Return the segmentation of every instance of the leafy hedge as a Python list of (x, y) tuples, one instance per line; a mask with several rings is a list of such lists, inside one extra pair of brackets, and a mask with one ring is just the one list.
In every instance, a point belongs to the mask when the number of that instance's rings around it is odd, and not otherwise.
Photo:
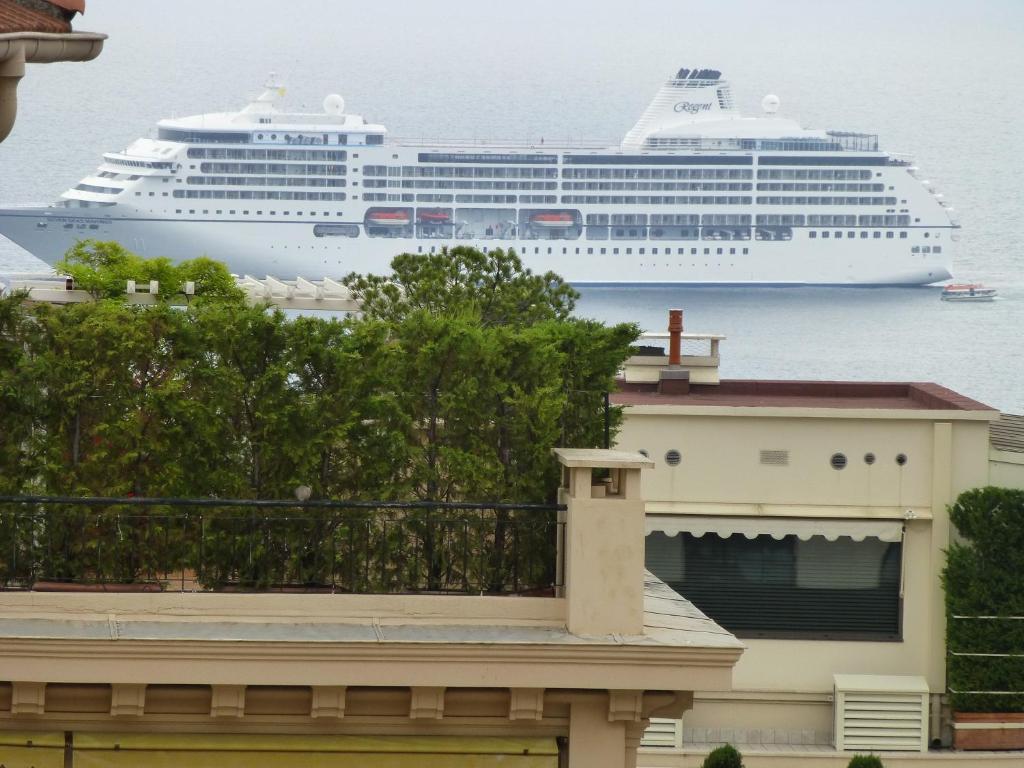
[[(947, 612), (948, 684), (951, 691), (1024, 691), (1024, 658), (957, 656), (953, 653), (1024, 654), (1024, 621), (1008, 617), (1024, 617), (1024, 490), (987, 487), (964, 492), (950, 509), (950, 517), (964, 541), (951, 544), (943, 577)], [(973, 712), (1024, 712), (1024, 695), (996, 695), (952, 693), (953, 710)], [(959, 617), (996, 617), (987, 619), (955, 618)]]
[[(553, 501), (559, 473), (550, 451), (552, 446), (589, 447), (600, 445), (604, 434), (603, 398), (639, 331), (632, 325), (609, 326), (571, 316), (577, 294), (554, 274), (533, 275), (512, 252), (456, 248), (439, 254), (398, 256), (385, 277), (352, 275), (346, 280), (365, 307), (360, 317), (293, 316), (245, 301), (223, 266), (206, 259), (175, 265), (164, 259), (143, 260), (114, 243), (81, 242), (60, 266), (101, 300), (67, 307), (33, 306), (15, 296), (0, 300), (0, 494), (33, 492), (70, 495), (213, 496), (224, 498), (290, 498), (296, 485), (310, 485), (314, 498), (492, 501)], [(185, 279), (196, 282), (196, 297), (187, 308), (130, 305), (115, 296), (128, 278), (160, 280), (161, 290), (176, 290)]]

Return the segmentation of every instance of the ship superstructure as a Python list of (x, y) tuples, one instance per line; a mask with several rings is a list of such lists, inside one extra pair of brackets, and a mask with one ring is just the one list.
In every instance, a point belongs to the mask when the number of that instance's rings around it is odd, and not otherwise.
[(143, 255), (184, 259), (204, 255), (223, 261), (239, 274), (340, 276), (352, 272), (386, 272), (391, 258), (400, 252), (429, 253), (452, 245), (515, 249), (531, 269), (557, 272), (575, 284), (926, 284), (949, 278), (957, 227), (946, 204), (916, 174), (910, 162), (879, 150), (876, 135), (807, 129), (779, 115), (779, 99), (765, 96), (762, 117), (741, 117), (728, 84), (715, 69), (682, 69), (664, 85), (620, 145), (508, 142), (408, 141), (390, 137), (385, 127), (348, 112), (340, 95), (325, 98), (323, 114), (293, 114), (277, 109), (284, 90), (272, 78), (261, 95), (239, 112), (162, 120), (155, 138), (137, 140), (124, 151), (106, 154), (99, 167), (49, 206), (0, 209), (0, 232), (51, 264), (79, 239), (112, 239)]

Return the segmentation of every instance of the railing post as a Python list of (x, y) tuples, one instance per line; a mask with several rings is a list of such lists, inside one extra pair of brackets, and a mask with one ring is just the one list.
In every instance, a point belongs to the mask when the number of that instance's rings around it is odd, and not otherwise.
[[(563, 486), (560, 490), (560, 501), (568, 506), (565, 514), (564, 575), (562, 592), (568, 603), (567, 625), (570, 633), (582, 635), (638, 635), (643, 633), (643, 613), (645, 514), (640, 482), (641, 470), (655, 466), (651, 460), (638, 453), (597, 449), (554, 449), (563, 468)], [(594, 470), (602, 470), (610, 474), (610, 482), (593, 483)]]

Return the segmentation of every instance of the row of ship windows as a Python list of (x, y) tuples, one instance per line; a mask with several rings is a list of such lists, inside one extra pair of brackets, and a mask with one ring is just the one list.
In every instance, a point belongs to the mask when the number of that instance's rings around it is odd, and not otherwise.
[(343, 193), (275, 191), (198, 190), (174, 190), (174, 198), (201, 199), (230, 199), (253, 200), (305, 200), (346, 201), (347, 195)]
[(896, 197), (815, 197), (795, 196), (791, 197), (775, 196), (760, 196), (756, 198), (757, 204), (764, 205), (881, 205), (896, 206)]
[[(751, 205), (755, 200), (749, 196), (630, 196), (608, 195), (563, 195), (560, 200), (561, 204), (595, 204), (608, 205), (615, 204), (638, 205)], [(365, 193), (364, 200), (376, 202), (471, 202), (507, 204), (516, 202), (516, 195), (471, 195)], [(896, 198), (888, 197), (756, 197), (756, 203), (764, 205), (896, 205)], [(520, 196), (519, 202), (552, 204), (559, 202), (555, 195), (543, 196)]]
[[(872, 238), (877, 239), (882, 239), (882, 232), (876, 231), (870, 233), (864, 229), (858, 232), (854, 231), (847, 231), (845, 234), (846, 239), (853, 239), (855, 238), (864, 239)], [(942, 246), (929, 247), (913, 246), (911, 250), (915, 253), (923, 252), (926, 253), (942, 253)], [(838, 230), (833, 232), (825, 231), (820, 232), (820, 239), (841, 239), (845, 236), (843, 232)], [(808, 231), (809, 239), (815, 239), (819, 238), (819, 232), (815, 230)], [(890, 239), (896, 238), (896, 232), (889, 230), (884, 233), (885, 238)], [(904, 230), (897, 233), (900, 239), (908, 239), (908, 232)], [(924, 236), (929, 237), (931, 233), (925, 232)]]
[(169, 169), (173, 167), (173, 162), (151, 161), (142, 161), (126, 160), (118, 158), (113, 158), (105, 157), (104, 162), (110, 164), (127, 167), (139, 168), (162, 169)]
[[(367, 165), (363, 169), (363, 175), (369, 177), (401, 177), (410, 178), (437, 177), (470, 178), (558, 178), (559, 173), (557, 168), (500, 167), (408, 166)], [(562, 177), (568, 179), (720, 179), (749, 180), (753, 178), (751, 169), (682, 169), (668, 168), (664, 169), (608, 168), (564, 168), (561, 173)]]
[[(592, 179), (685, 180), (708, 179), (752, 180), (753, 174), (752, 169), (694, 168), (562, 168), (561, 177), (567, 179)], [(482, 178), (558, 178), (558, 169), (548, 168), (425, 166), (400, 166), (368, 165), (363, 168), (363, 176), (416, 178), (427, 177)], [(797, 169), (759, 169), (756, 176), (760, 180), (836, 181), (869, 181), (874, 173), (868, 170)]]
[(481, 168), (448, 166), (403, 166), (365, 165), (363, 169), (363, 175), (369, 177), (443, 177), (466, 178), (558, 178), (558, 170), (554, 168), (504, 167), (485, 167)]
[(348, 182), (344, 179), (330, 178), (276, 177), (233, 177), (209, 176), (207, 177), (188, 177), (187, 181), (190, 185), (239, 186), (278, 186), (319, 187), (346, 187)]
[(191, 159), (219, 159), (252, 160), (324, 161), (346, 161), (348, 152), (344, 151), (330, 150), (298, 150), (250, 149), (190, 148), (187, 152), (187, 157)]
[(680, 168), (564, 168), (561, 177), (569, 179), (717, 179), (748, 180), (752, 179), (752, 170), (748, 169), (697, 168), (693, 169)]
[(342, 165), (309, 164), (293, 165), (269, 163), (200, 163), (200, 171), (204, 173), (255, 174), (310, 175), (346, 175), (348, 166)]
[[(752, 198), (747, 196), (598, 196), (562, 195), (561, 204), (617, 204), (640, 205), (751, 205)], [(464, 202), (513, 204), (517, 202), (516, 195), (461, 195), (423, 194), (417, 195), (407, 194), (365, 193), (362, 199), (377, 202), (431, 202)], [(554, 204), (559, 201), (555, 195), (522, 195), (517, 198), (520, 203), (531, 203)]]
[[(750, 191), (753, 184), (736, 182), (564, 182), (560, 185), (563, 190), (617, 190), (640, 191)], [(374, 188), (434, 189), (559, 189), (556, 181), (536, 182), (429, 180), (367, 179), (363, 183), (365, 187)]]
[[(701, 250), (703, 255), (726, 255), (737, 255), (737, 251), (744, 255), (749, 255), (749, 248), (716, 248), (712, 254), (712, 248), (689, 248), (689, 255), (698, 255)], [(583, 248), (578, 247), (574, 249), (576, 256), (584, 252), (588, 255), (607, 255), (610, 251), (611, 255), (620, 255), (620, 248), (592, 247)], [(668, 256), (673, 255), (673, 248), (650, 248), (650, 254)], [(422, 254), (427, 247), (430, 253), (435, 253), (436, 246), (417, 246), (417, 252)], [(675, 248), (675, 255), (686, 255), (688, 248)], [(625, 255), (633, 255), (633, 247), (621, 248)], [(637, 255), (646, 255), (647, 248), (636, 248)], [(533, 247), (534, 254), (540, 254), (543, 249), (539, 247)], [(568, 255), (569, 249), (563, 246), (561, 250), (563, 255)], [(547, 254), (553, 254), (554, 248), (547, 247)], [(522, 250), (524, 254), (528, 253), (529, 247)], [(485, 253), (489, 249), (483, 248)]]
[(412, 180), (364, 179), (363, 186), (369, 188), (441, 189), (484, 189), (507, 190), (554, 190), (558, 188), (557, 182), (553, 181), (465, 181), (443, 180), (439, 181), (427, 180)]
[(792, 191), (839, 192), (883, 192), (886, 186), (880, 183), (758, 183), (756, 187), (757, 191)]
[(845, 180), (849, 181), (868, 180), (872, 178), (872, 170), (843, 170), (821, 169), (758, 169), (757, 174), (757, 179), (786, 180)]

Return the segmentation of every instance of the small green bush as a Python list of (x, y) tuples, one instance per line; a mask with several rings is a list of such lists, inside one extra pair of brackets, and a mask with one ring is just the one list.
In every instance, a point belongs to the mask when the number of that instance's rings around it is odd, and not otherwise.
[(702, 768), (743, 768), (741, 754), (731, 745), (727, 744), (713, 750), (707, 757), (702, 764)]
[(847, 768), (884, 768), (883, 764), (879, 757), (872, 755), (855, 755), (848, 764)]

